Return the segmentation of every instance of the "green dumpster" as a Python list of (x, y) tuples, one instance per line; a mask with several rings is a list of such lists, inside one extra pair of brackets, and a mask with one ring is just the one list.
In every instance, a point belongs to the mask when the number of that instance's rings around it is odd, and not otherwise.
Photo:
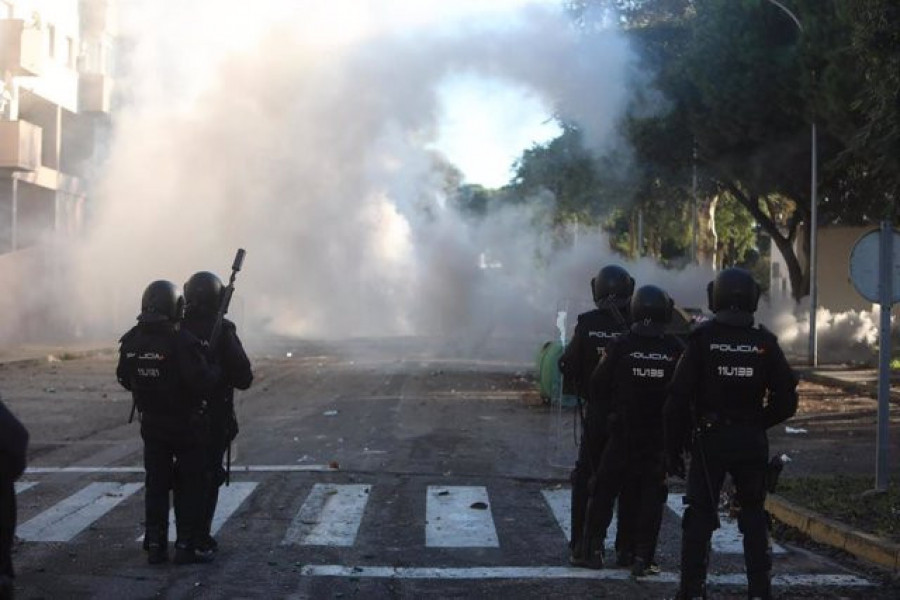
[(540, 396), (547, 404), (561, 403), (565, 407), (573, 407), (577, 405), (579, 399), (574, 395), (561, 393), (562, 377), (558, 367), (558, 362), (563, 353), (564, 347), (557, 341), (548, 341), (543, 344), (538, 353), (536, 359), (537, 376)]

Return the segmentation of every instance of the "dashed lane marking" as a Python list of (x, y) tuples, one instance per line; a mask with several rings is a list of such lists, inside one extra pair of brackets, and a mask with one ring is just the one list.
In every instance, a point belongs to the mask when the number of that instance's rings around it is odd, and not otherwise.
[(287, 530), (281, 545), (352, 546), (355, 542), (372, 486), (355, 484), (342, 485), (328, 484), (315, 484)]
[(431, 547), (457, 548), (470, 547), (499, 547), (499, 542), (491, 512), (489, 500), (486, 488), (482, 486), (428, 486), (426, 496), (426, 546)]
[(141, 488), (144, 484), (138, 483), (123, 484), (103, 482), (94, 482), (20, 526), (16, 533), (22, 540), (40, 542), (65, 542), (70, 540), (83, 530)]

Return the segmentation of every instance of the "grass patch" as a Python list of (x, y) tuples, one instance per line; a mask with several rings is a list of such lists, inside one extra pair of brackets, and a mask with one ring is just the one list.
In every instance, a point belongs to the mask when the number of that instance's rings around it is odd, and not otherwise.
[(858, 529), (900, 543), (900, 484), (894, 483), (890, 484), (886, 493), (878, 494), (864, 494), (874, 488), (874, 477), (858, 476), (829, 476), (825, 477), (795, 478), (784, 478), (780, 480), (776, 493), (790, 501)]

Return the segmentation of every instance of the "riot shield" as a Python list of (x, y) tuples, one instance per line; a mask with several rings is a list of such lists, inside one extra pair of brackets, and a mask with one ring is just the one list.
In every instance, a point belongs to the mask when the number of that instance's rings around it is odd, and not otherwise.
[(567, 320), (571, 307), (571, 301), (560, 301), (557, 305), (556, 327), (558, 331), (558, 338), (544, 347), (545, 354), (540, 375), (543, 388), (548, 397), (550, 405), (550, 418), (548, 424), (547, 449), (547, 459), (550, 466), (571, 470), (575, 466), (581, 434), (581, 426), (578, 415), (579, 408), (577, 397), (564, 392), (563, 376), (558, 367), (558, 361), (567, 344)]

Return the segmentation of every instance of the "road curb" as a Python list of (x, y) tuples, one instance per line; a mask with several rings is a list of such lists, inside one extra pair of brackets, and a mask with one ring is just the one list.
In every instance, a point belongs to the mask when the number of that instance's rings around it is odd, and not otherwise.
[(775, 518), (785, 524), (795, 528), (816, 541), (847, 552), (865, 560), (895, 571), (900, 571), (900, 545), (854, 529), (844, 524), (793, 503), (777, 495), (769, 494), (766, 500), (766, 510)]

